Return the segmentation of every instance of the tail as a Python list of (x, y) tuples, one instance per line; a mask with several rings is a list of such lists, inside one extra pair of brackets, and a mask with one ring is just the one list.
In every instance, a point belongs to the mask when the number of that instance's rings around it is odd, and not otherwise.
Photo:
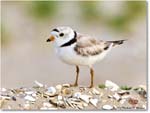
[(116, 41), (108, 41), (109, 43), (113, 43), (112, 47), (113, 46), (114, 47), (118, 45), (120, 45), (124, 43), (124, 41), (127, 41), (125, 40), (118, 40)]

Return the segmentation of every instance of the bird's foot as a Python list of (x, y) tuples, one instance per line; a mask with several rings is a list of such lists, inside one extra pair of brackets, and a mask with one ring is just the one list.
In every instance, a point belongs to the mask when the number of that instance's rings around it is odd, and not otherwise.
[(87, 88), (93, 88), (94, 86), (95, 85), (91, 85)]
[(76, 83), (74, 84), (70, 84), (71, 87), (77, 87), (79, 85)]

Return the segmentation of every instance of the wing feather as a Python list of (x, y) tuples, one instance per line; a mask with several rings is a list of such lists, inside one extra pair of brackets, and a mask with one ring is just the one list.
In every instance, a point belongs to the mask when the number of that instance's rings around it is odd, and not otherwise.
[(91, 56), (99, 54), (103, 52), (103, 51), (108, 49), (111, 43), (109, 42), (103, 41), (99, 40), (101, 41), (95, 39), (95, 38), (90, 37), (81, 35), (78, 35), (77, 39), (77, 43), (75, 47), (74, 46), (74, 50), (78, 53), (77, 54), (84, 56)]

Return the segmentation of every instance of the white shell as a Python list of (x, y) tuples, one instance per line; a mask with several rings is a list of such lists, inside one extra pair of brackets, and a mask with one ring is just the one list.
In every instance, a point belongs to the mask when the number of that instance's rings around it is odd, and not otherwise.
[(99, 95), (100, 93), (97, 89), (93, 88), (92, 91), (93, 94)]
[(80, 98), (81, 94), (80, 92), (77, 92), (73, 94), (73, 97), (78, 98)]
[(98, 102), (98, 99), (90, 99), (90, 103), (96, 107)]
[(117, 91), (119, 88), (119, 86), (111, 81), (107, 80), (106, 79), (105, 86), (111, 90), (112, 91)]
[(117, 100), (119, 100), (121, 97), (116, 93), (112, 96)]
[(36, 92), (32, 91), (26, 91), (25, 94), (26, 94), (30, 95)]
[(7, 91), (7, 89), (5, 88), (1, 88), (0, 90), (3, 92)]
[(66, 87), (70, 87), (70, 84), (64, 84), (61, 86)]
[(62, 89), (62, 85), (56, 85), (56, 89), (59, 91), (63, 90)]
[(130, 97), (130, 95), (125, 95), (121, 96), (122, 99), (126, 99)]
[(31, 96), (28, 95), (23, 98), (26, 100), (31, 101), (35, 101), (36, 99)]
[(60, 94), (57, 98), (58, 100), (62, 100), (63, 98)]
[(92, 96), (86, 95), (82, 95), (81, 94), (80, 99), (86, 102), (87, 103), (89, 103), (89, 98)]
[(39, 82), (35, 80), (34, 83), (40, 87), (41, 87), (45, 86)]
[(109, 105), (104, 105), (102, 108), (105, 110), (112, 110), (113, 108), (113, 106)]
[(53, 105), (48, 102), (44, 102), (43, 105), (43, 107), (52, 107)]
[(122, 99), (121, 101), (120, 99), (120, 104), (124, 104), (126, 100), (127, 99)]
[(146, 92), (146, 88), (147, 89), (145, 85), (139, 85), (139, 87), (144, 89)]
[(46, 88), (48, 89), (46, 93), (45, 91), (45, 94), (52, 96), (56, 94), (56, 89), (53, 87), (48, 87), (50, 88)]

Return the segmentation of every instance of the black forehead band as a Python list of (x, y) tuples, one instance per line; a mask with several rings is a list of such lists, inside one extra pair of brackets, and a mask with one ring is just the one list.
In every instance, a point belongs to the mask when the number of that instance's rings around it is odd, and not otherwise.
[(54, 29), (51, 31), (59, 32), (59, 30), (55, 28), (56, 29)]

